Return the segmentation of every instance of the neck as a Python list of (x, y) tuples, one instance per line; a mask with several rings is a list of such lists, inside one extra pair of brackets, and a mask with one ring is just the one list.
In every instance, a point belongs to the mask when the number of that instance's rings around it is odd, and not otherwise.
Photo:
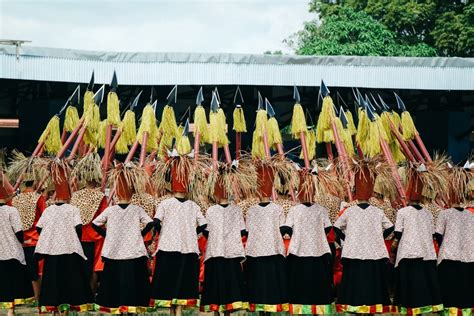
[(270, 198), (268, 197), (261, 197), (260, 199), (260, 203), (268, 203), (270, 202)]
[(370, 202), (367, 200), (357, 200), (357, 204), (367, 204)]
[(175, 198), (184, 199), (186, 197), (185, 193), (181, 192), (175, 192), (174, 195)]
[(129, 204), (130, 202), (130, 200), (120, 200), (119, 199), (118, 204)]
[(219, 199), (219, 204), (222, 205), (228, 205), (229, 203), (228, 199), (221, 199), (220, 201)]
[(301, 204), (307, 206), (308, 207), (312, 206), (312, 203), (307, 201), (305, 202), (301, 202)]

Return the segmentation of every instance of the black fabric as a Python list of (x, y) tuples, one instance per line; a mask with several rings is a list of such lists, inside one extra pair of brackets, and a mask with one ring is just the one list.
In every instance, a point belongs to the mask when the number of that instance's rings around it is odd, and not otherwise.
[(60, 206), (66, 203), (62, 202), (57, 202), (53, 204), (57, 205), (55, 206)]
[(43, 228), (38, 227), (36, 227), (36, 230), (40, 236), (42, 229)]
[(23, 248), (25, 256), (26, 265), (29, 277), (31, 281), (37, 281), (39, 278), (39, 265), (38, 258), (35, 254), (35, 246), (29, 246)]
[(425, 261), (421, 258), (415, 259), (402, 259), (396, 269), (396, 279), (395, 304), (402, 307), (413, 308), (433, 305), (437, 305), (442, 303), (441, 295), (436, 266), (436, 261)]
[(402, 232), (396, 231), (394, 233), (394, 238), (398, 240), (401, 240), (402, 234)]
[(470, 308), (474, 307), (474, 292), (473, 288), (474, 280), (474, 262), (468, 263), (464, 263), (459, 261), (443, 260), (438, 267), (438, 273), (441, 290), (442, 300), (445, 307)]
[(441, 246), (443, 239), (443, 235), (439, 234), (440, 233), (435, 233), (434, 236), (434, 238), (438, 244), (438, 246)]
[(144, 236), (154, 227), (154, 224), (155, 223), (151, 222), (147, 224), (144, 228), (141, 233), (143, 237)]
[(383, 235), (384, 239), (388, 237), (394, 230), (394, 226), (393, 226), (389, 228), (384, 230)]
[(245, 277), (249, 303), (254, 304), (269, 304), (271, 305), (288, 303), (288, 287), (285, 258), (281, 255), (272, 255), (274, 256), (252, 257), (248, 257), (244, 264)]
[(465, 210), (464, 209), (463, 207), (454, 207), (455, 209), (461, 212)]
[(92, 223), (92, 228), (101, 236), (105, 238), (106, 236), (106, 231), (103, 227), (96, 225)]
[(280, 232), (283, 237), (286, 233), (287, 234), (291, 237), (293, 232), (293, 229), (291, 227), (287, 226), (281, 226), (280, 228)]
[(370, 205), (369, 203), (360, 203), (356, 204), (361, 208), (364, 209), (368, 208)]
[(159, 219), (155, 218), (154, 217), (153, 222), (155, 231), (159, 233), (161, 229), (161, 221)]
[(118, 205), (123, 209), (125, 209), (131, 204), (127, 203), (120, 203)]
[(288, 288), (289, 304), (317, 305), (327, 305), (334, 302), (333, 280), (331, 262), (331, 254), (326, 254), (319, 257), (299, 257), (291, 254), (287, 257), (288, 277)]
[(88, 276), (90, 280), (94, 271), (94, 267), (95, 247), (95, 242), (85, 242), (81, 241), (81, 243), (84, 253), (87, 258), (86, 265), (87, 276)]
[(24, 235), (23, 231), (19, 230), (21, 231), (16, 232), (15, 234), (18, 241), (22, 244), (23, 244), (24, 240)]
[(325, 234), (328, 235), (333, 227), (331, 226), (327, 227), (323, 230), (325, 230)]
[(0, 278), (1, 282), (0, 287), (0, 302), (12, 302), (16, 299), (22, 299), (29, 298), (33, 297), (33, 292), (31, 280), (30, 280), (27, 268), (26, 266), (21, 264), (18, 260), (14, 259), (8, 260), (0, 260)]
[(183, 299), (197, 299), (199, 296), (199, 262), (198, 255), (194, 253), (184, 254), (177, 252), (168, 252), (159, 250), (157, 254), (154, 274), (152, 282), (151, 298), (160, 300)]
[(411, 206), (418, 210), (420, 210), (424, 207), (418, 204), (412, 204)]
[(386, 305), (390, 305), (388, 286), (388, 266), (387, 259), (371, 260), (365, 260), (342, 258), (343, 272), (341, 282), (339, 286), (338, 304), (356, 306), (381, 304)]
[(248, 237), (248, 231), (244, 229), (245, 230), (241, 230), (241, 237)]
[(242, 258), (235, 258), (229, 259), (221, 257), (211, 258), (205, 261), (204, 279), (201, 305), (212, 305), (210, 304), (221, 305), (229, 304), (236, 302), (246, 301), (246, 298), (244, 284), (244, 276), (241, 263)]
[(342, 230), (337, 227), (333, 227), (336, 239), (336, 242), (337, 240), (338, 244), (342, 244), (340, 242), (340, 240), (345, 240), (345, 235), (342, 231)]
[(300, 203), (306, 206), (307, 207), (313, 206), (312, 205), (312, 203), (308, 202), (302, 202), (304, 203)]
[(107, 307), (132, 306), (149, 306), (150, 286), (146, 257), (126, 260), (115, 260), (104, 258), (104, 268), (102, 273), (100, 286), (98, 292), (97, 303), (101, 306)]
[(93, 302), (89, 279), (87, 275), (85, 260), (80, 255), (75, 254), (57, 255), (44, 255), (44, 260), (43, 275), (39, 303), (40, 306), (58, 306), (62, 304), (81, 305)]
[(76, 226), (75, 227), (76, 233), (80, 241), (82, 238), (82, 229), (83, 225), (81, 224)]
[(198, 226), (196, 229), (196, 233), (199, 234), (204, 232), (207, 227), (207, 224), (203, 224), (205, 225)]
[(218, 204), (221, 206), (225, 208), (226, 208), (231, 204), (227, 203), (224, 203), (226, 204)]
[(257, 204), (260, 206), (265, 207), (269, 205), (271, 203), (269, 202), (261, 202)]
[(187, 201), (189, 199), (185, 198), (181, 198), (175, 197), (179, 202), (183, 203)]

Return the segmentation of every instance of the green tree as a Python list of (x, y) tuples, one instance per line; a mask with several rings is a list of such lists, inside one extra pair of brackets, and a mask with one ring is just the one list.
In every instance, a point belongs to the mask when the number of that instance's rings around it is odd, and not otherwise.
[(315, 12), (322, 21), (339, 13), (341, 8), (350, 7), (357, 11), (363, 11), (395, 33), (396, 39), (399, 43), (408, 44), (417, 44), (424, 43), (435, 48), (439, 56), (474, 56), (474, 2), (466, 0), (349, 0), (310, 0), (310, 11)]
[(291, 38), (287, 40), (288, 44), (296, 48), (297, 53), (303, 55), (349, 55), (372, 56), (433, 56), (436, 54), (435, 50), (425, 44), (421, 43), (412, 44), (399, 42), (395, 33), (363, 11), (357, 11), (350, 6), (342, 6), (338, 7), (327, 7), (328, 10), (337, 9), (320, 22), (316, 20), (306, 23), (303, 30), (297, 33)]

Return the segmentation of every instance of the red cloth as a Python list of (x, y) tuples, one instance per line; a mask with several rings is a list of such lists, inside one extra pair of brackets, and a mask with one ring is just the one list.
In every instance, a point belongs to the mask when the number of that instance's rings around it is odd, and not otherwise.
[(466, 207), (466, 209), (474, 213), (474, 207)]
[(207, 243), (207, 238), (203, 237), (202, 237), (198, 239), (198, 246), (201, 253), (200, 260), (200, 266), (199, 281), (201, 284), (204, 280), (205, 270), (205, 266), (204, 262), (205, 254)]
[(47, 206), (44, 197), (41, 195), (38, 199), (36, 204), (35, 217), (34, 223), (30, 229), (26, 231), (24, 231), (24, 241), (23, 246), (27, 247), (32, 246), (36, 246), (37, 243), (39, 238), (39, 235), (36, 229), (36, 227), (37, 223), (43, 212), (46, 208)]

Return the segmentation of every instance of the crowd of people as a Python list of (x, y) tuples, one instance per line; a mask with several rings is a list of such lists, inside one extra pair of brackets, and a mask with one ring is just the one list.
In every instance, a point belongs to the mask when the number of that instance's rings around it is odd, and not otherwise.
[[(117, 84), (115, 74), (107, 100), (107, 119), (94, 125), (94, 107), (100, 105), (104, 92), (103, 86), (94, 96), (92, 81), (84, 97), (82, 118), (77, 115), (78, 89), (68, 101), (63, 136), (59, 141), (59, 116), (53, 117), (40, 139), (37, 149), (29, 158), (16, 151), (2, 164), (0, 197), (0, 306), (13, 314), (16, 306), (36, 302), (40, 312), (97, 311), (104, 313), (141, 313), (166, 308), (179, 315), (183, 308), (198, 308), (202, 311), (227, 314), (238, 311), (269, 313), (288, 312), (292, 314), (379, 313), (409, 314), (444, 313), (451, 315), (471, 315), (474, 311), (474, 211), (474, 166), (468, 162), (462, 166), (453, 165), (446, 157), (431, 158), (419, 139), (415, 144), (407, 133), (411, 130), (419, 138), (416, 129), (408, 124), (406, 112), (398, 122), (396, 112), (380, 107), (382, 113), (373, 112), (372, 105), (361, 96), (356, 101), (360, 106), (357, 127), (342, 107), (336, 114), (327, 86), (321, 85), (322, 109), (315, 130), (308, 130), (296, 87), (291, 134), (301, 141), (301, 165), (286, 158), (275, 113), (268, 100), (259, 100), (251, 154), (240, 149), (240, 134), (246, 132), (240, 89), (236, 91), (234, 118), (236, 158), (231, 158), (225, 120), (217, 91), (213, 91), (208, 124), (201, 90), (197, 96), (194, 119), (194, 146), (189, 142), (190, 124), (177, 125), (172, 106), (176, 99), (176, 87), (171, 92), (159, 126), (156, 122), (153, 99), (145, 106), (137, 132), (133, 110), (139, 101), (137, 97), (122, 119), (118, 110)], [(315, 143), (327, 143), (327, 158), (315, 158)], [(224, 152), (225, 161), (218, 160), (219, 148)], [(207, 144), (213, 149), (210, 154), (205, 153)], [(127, 153), (126, 159), (119, 159), (119, 153)]]

